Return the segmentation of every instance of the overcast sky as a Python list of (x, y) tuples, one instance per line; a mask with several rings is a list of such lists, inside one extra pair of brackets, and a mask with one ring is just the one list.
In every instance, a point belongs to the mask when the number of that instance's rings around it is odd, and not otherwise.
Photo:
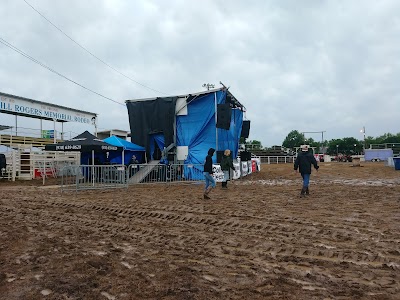
[[(378, 136), (388, 132), (398, 134), (400, 125), (400, 0), (372, 1), (277, 1), (200, 1), (72, 0), (0, 0), (0, 38), (6, 41), (57, 72), (96, 92), (123, 104), (126, 99), (185, 94), (204, 90), (202, 83), (218, 84), (221, 80), (247, 109), (246, 118), (251, 121), (250, 140), (260, 140), (264, 146), (280, 145), (290, 131), (311, 132), (325, 131), (324, 139), (352, 137), (362, 140), (361, 129), (365, 126), (367, 136)], [(84, 89), (49, 71), (0, 43), (0, 92), (71, 107), (99, 114), (99, 130), (118, 129), (129, 130), (127, 107), (101, 97)], [(48, 22), (45, 17), (72, 39), (118, 71), (113, 70), (86, 52)], [(14, 116), (0, 114), (0, 125), (15, 125)], [(64, 126), (65, 131), (80, 133), (83, 125), (69, 123)], [(39, 128), (39, 122), (21, 118), (18, 125)], [(321, 141), (321, 133), (305, 135)], [(52, 129), (52, 122), (44, 125)], [(95, 130), (90, 126), (82, 129)]]

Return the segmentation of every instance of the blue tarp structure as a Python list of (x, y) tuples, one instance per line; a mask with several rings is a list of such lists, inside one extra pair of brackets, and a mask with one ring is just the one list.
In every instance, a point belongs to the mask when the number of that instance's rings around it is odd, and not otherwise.
[[(131, 130), (132, 141), (138, 144), (143, 145), (151, 158), (155, 152), (156, 145), (162, 150), (171, 143), (171, 135), (176, 146), (188, 146), (188, 155), (184, 163), (187, 165), (201, 165), (203, 164), (209, 148), (213, 148), (220, 152), (230, 148), (233, 158), (237, 157), (239, 149), (239, 142), (242, 131), (244, 108), (226, 88), (213, 90), (199, 93), (173, 97), (167, 97), (163, 103), (164, 98), (129, 100), (126, 101), (128, 111)], [(230, 114), (230, 123), (227, 130), (218, 126), (216, 117), (219, 105), (224, 105), (228, 106), (228, 114)], [(183, 98), (186, 99), (187, 114), (176, 113), (176, 104), (178, 100)], [(186, 176), (191, 173), (192, 168), (187, 168)], [(217, 155), (213, 155), (213, 162), (216, 163), (217, 159)], [(174, 126), (164, 126), (170, 123)]]
[[(231, 109), (231, 120), (230, 129), (226, 130), (221, 128), (216, 128), (215, 115), (215, 97), (217, 104), (222, 104), (226, 96), (226, 92), (220, 91), (215, 94), (210, 94), (203, 95), (188, 105), (188, 114), (184, 116), (177, 116), (177, 135), (177, 146), (188, 146), (189, 150), (188, 156), (185, 164), (203, 165), (203, 164), (209, 148), (213, 148), (222, 151), (226, 149), (230, 149), (232, 153), (232, 157), (236, 158), (238, 153), (239, 143), (243, 120), (243, 112), (239, 109)], [(185, 167), (184, 174), (190, 177), (201, 174), (201, 172), (197, 172), (190, 168)], [(216, 154), (213, 157), (214, 164), (217, 159)], [(201, 168), (199, 165), (194, 168)], [(216, 145), (218, 138), (218, 147)]]
[(105, 142), (112, 145), (120, 147), (124, 150), (123, 151), (113, 152), (109, 153), (108, 159), (110, 163), (122, 164), (122, 157), (124, 157), (123, 163), (127, 165), (130, 161), (134, 154), (138, 162), (143, 162), (144, 160), (145, 148), (120, 138), (116, 136), (112, 136), (102, 140)]
[[(189, 154), (187, 158), (187, 162), (193, 164), (203, 164), (209, 148), (213, 148), (217, 150), (221, 150), (230, 149), (232, 153), (232, 157), (236, 158), (239, 147), (239, 142), (243, 120), (243, 112), (239, 109), (231, 109), (231, 120), (230, 129), (226, 130), (221, 128), (216, 128), (215, 115), (215, 99), (218, 105), (224, 102), (226, 95), (226, 91), (219, 91), (215, 93), (202, 95), (187, 105), (188, 114), (183, 116), (177, 116), (176, 120), (176, 134), (177, 146), (188, 146), (189, 150)], [(216, 154), (213, 159), (216, 163)], [(218, 147), (216, 144), (218, 138)]]

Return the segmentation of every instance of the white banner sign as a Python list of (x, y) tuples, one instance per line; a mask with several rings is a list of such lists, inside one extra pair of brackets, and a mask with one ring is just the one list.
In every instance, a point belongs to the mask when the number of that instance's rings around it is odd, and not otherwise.
[(241, 175), (243, 176), (247, 176), (248, 174), (248, 165), (247, 161), (243, 161), (242, 163), (241, 161), (241, 170), (242, 168)]
[(97, 115), (93, 114), (82, 112), (71, 109), (60, 107), (55, 105), (32, 101), (11, 97), (0, 95), (0, 112), (14, 114), (18, 115), (19, 114), (27, 116), (31, 116), (36, 118), (47, 119), (62, 121), (84, 123), (90, 124), (93, 117), (95, 118)]
[(258, 156), (257, 158), (251, 158), (253, 159), (251, 160), (256, 162), (256, 169), (258, 172), (261, 171), (261, 160)]
[(248, 174), (251, 174), (252, 172), (252, 161), (250, 160), (248, 161), (247, 162), (247, 166), (248, 166), (247, 170)]
[(233, 172), (233, 179), (239, 179), (240, 177), (240, 162), (234, 162), (233, 165), (235, 169)]
[(213, 164), (213, 172), (214, 172), (212, 176), (213, 176), (216, 182), (222, 182), (224, 178), (224, 174), (219, 164), (217, 165), (218, 164)]

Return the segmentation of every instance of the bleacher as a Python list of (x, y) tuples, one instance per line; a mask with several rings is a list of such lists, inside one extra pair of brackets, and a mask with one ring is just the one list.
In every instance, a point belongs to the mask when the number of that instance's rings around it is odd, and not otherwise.
[(383, 144), (372, 144), (370, 145), (370, 149), (392, 149), (393, 151), (393, 155), (395, 156), (399, 156), (400, 154), (400, 143), (385, 143)]
[[(19, 145), (33, 145), (31, 146), (36, 147), (40, 148), (43, 147), (48, 144), (53, 144), (54, 140), (50, 138), (41, 138), (25, 136), (20, 136), (4, 134), (0, 134), (0, 145), (3, 145), (9, 147), (16, 147)], [(56, 140), (57, 143), (63, 141), (61, 140)]]

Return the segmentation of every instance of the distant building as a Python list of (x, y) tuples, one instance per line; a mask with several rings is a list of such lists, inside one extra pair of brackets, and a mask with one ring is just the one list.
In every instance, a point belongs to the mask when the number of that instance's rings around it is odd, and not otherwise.
[(116, 129), (110, 129), (112, 130), (98, 131), (97, 133), (97, 137), (102, 140), (111, 136), (116, 136), (125, 140), (127, 140), (127, 138), (129, 134), (129, 132), (127, 131)]

